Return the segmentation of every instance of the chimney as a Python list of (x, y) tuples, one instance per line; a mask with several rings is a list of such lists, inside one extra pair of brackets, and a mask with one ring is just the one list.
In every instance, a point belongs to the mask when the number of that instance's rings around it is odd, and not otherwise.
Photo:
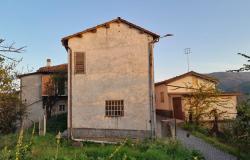
[(47, 59), (47, 64), (46, 65), (47, 67), (51, 66), (51, 59)]

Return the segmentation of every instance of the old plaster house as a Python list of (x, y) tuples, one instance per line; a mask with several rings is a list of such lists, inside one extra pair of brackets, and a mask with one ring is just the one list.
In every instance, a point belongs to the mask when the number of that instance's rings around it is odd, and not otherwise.
[(159, 38), (158, 35), (118, 17), (118, 18), (74, 34), (63, 38), (62, 43), (66, 49), (68, 54), (68, 125), (69, 136), (73, 139), (104, 138), (122, 138), (126, 137), (137, 138), (141, 138), (153, 136), (155, 131), (154, 125), (155, 121), (153, 102), (154, 91), (153, 68), (153, 42)]
[[(22, 102), (27, 105), (28, 109), (27, 108), (28, 114), (28, 115), (25, 121), (25, 126), (28, 127), (34, 122), (36, 122), (43, 121), (45, 113), (46, 103), (45, 105), (46, 100), (50, 95), (48, 92), (48, 83), (50, 82), (51, 76), (59, 73), (66, 74), (67, 74), (67, 64), (63, 64), (54, 66), (51, 66), (51, 60), (47, 58), (47, 65), (44, 67), (39, 68), (36, 72), (35, 72), (19, 75), (21, 87), (21, 92), (20, 94)], [(67, 111), (67, 83), (65, 80), (65, 85), (61, 84), (63, 85), (60, 89), (53, 91), (53, 93), (58, 95), (52, 110), (51, 114), (53, 115), (57, 114), (66, 113)]]
[[(185, 102), (184, 96), (188, 95), (194, 91), (198, 84), (202, 84), (209, 85), (215, 88), (218, 82), (218, 81), (208, 76), (191, 71), (181, 75), (159, 82), (155, 84), (156, 104), (156, 109), (157, 115), (169, 118), (175, 118), (181, 120), (187, 120), (187, 116), (188, 106)], [(218, 108), (221, 111), (226, 112), (223, 115), (222, 119), (233, 119), (236, 117), (237, 109), (236, 109), (238, 93), (234, 93), (222, 92), (219, 96), (218, 101), (223, 101), (223, 108), (221, 105), (215, 104), (214, 108)], [(187, 87), (191, 85), (194, 89), (192, 89), (189, 87)], [(209, 118), (204, 120), (210, 120)]]

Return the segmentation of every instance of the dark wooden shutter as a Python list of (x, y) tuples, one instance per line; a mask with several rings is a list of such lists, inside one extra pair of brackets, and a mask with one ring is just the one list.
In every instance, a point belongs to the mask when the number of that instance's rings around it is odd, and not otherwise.
[(164, 92), (160, 92), (160, 97), (161, 103), (164, 103)]
[(86, 70), (85, 65), (85, 53), (83, 52), (75, 52), (75, 74), (84, 74), (85, 72), (85, 68)]

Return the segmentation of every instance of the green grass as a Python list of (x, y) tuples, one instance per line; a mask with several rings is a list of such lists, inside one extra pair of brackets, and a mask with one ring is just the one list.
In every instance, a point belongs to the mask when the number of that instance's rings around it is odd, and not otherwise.
[[(126, 157), (132, 160), (191, 160), (195, 157), (201, 157), (199, 153), (186, 149), (177, 142), (168, 139), (164, 139), (156, 141), (152, 142), (153, 141), (133, 142), (127, 143), (117, 152), (116, 152), (112, 158), (114, 160), (120, 160)], [(108, 159), (120, 145), (101, 144), (87, 143), (83, 143), (83, 147), (73, 147), (70, 141), (62, 140), (60, 144), (58, 155), (58, 160), (80, 160), (86, 158), (91, 160), (98, 159)], [(55, 157), (57, 145), (55, 135), (49, 133), (45, 136), (35, 136), (34, 141), (31, 152), (32, 159), (39, 160), (51, 160)], [(16, 140), (17, 136), (13, 134), (13, 135), (2, 136), (0, 139), (4, 141), (6, 146), (10, 149), (15, 147)], [(27, 142), (30, 136), (26, 132), (25, 141)], [(0, 151), (5, 146), (1, 145)]]
[[(62, 138), (60, 142), (58, 146), (58, 144), (55, 137), (58, 130), (63, 131), (66, 127), (65, 123), (66, 115), (60, 115), (49, 120), (48, 127), (46, 136), (41, 136), (35, 135), (33, 140), (33, 144), (30, 151), (26, 157), (30, 157), (30, 159), (24, 159), (27, 160), (55, 160), (56, 153), (58, 153), (58, 160), (110, 160), (166, 160), (195, 160), (193, 159), (200, 160), (204, 158), (197, 151), (185, 149), (181, 144), (176, 141), (169, 139), (164, 139), (153, 141), (149, 140), (141, 141), (135, 141), (127, 140), (123, 145), (119, 144), (115, 145), (107, 144), (99, 144), (87, 142), (83, 143), (82, 147), (76, 147), (72, 146), (72, 142)], [(1, 153), (6, 145), (10, 151), (12, 156), (11, 160), (15, 158), (16, 146), (18, 135), (16, 134), (10, 134), (8, 135), (0, 136), (0, 160), (1, 160)], [(31, 134), (31, 130), (29, 129), (25, 132), (23, 145), (28, 144), (30, 140)], [(56, 147), (59, 146), (58, 152)]]

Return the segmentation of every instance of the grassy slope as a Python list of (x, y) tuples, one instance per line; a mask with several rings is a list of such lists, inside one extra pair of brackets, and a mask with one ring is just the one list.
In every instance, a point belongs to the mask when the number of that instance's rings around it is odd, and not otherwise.
[[(133, 143), (129, 141), (123, 146), (114, 155), (112, 159), (117, 160), (123, 159), (127, 155), (127, 160), (131, 159), (142, 160), (180, 160), (190, 160), (196, 157), (201, 156), (197, 152), (188, 150), (183, 147), (177, 142), (169, 140), (162, 140), (153, 142), (149, 141), (143, 142), (135, 142)], [(84, 143), (82, 147), (73, 147), (70, 141), (62, 140), (60, 144), (58, 155), (58, 159), (69, 160), (84, 160), (88, 157), (87, 159), (107, 159), (114, 151), (118, 149), (120, 145), (109, 145), (88, 143)], [(36, 135), (34, 137), (32, 149), (31, 154), (32, 159), (41, 160), (51, 160), (56, 156), (57, 145), (55, 137), (57, 131), (60, 130), (61, 131), (65, 129), (65, 114), (49, 121), (48, 129), (48, 133), (44, 136), (40, 136)], [(4, 146), (8, 146), (9, 149), (12, 149), (12, 153), (15, 153), (14, 147), (15, 149), (17, 138), (17, 134), (8, 134), (10, 135), (0, 136), (0, 153)], [(30, 131), (26, 131), (25, 136), (25, 144), (27, 144), (31, 136)]]
[[(161, 142), (148, 142), (128, 143), (125, 145), (114, 155), (113, 160), (121, 160), (125, 155), (129, 158), (127, 159), (146, 160), (191, 160), (198, 155), (197, 152), (191, 151), (184, 148), (179, 144), (175, 142), (167, 140), (161, 140)], [(63, 140), (60, 144), (58, 155), (58, 159), (71, 160), (77, 160), (84, 159), (85, 155), (90, 159), (94, 159), (103, 158), (107, 159), (120, 145), (110, 145), (98, 144), (84, 143), (82, 147), (73, 147), (67, 140)], [(55, 138), (55, 134), (48, 133), (46, 136), (35, 136), (31, 154), (32, 159), (41, 160), (51, 160), (54, 156), (55, 158), (57, 146)], [(17, 136), (14, 134), (12, 135), (4, 136), (0, 137), (1, 142), (4, 141), (4, 145), (1, 143), (1, 147), (0, 150), (5, 146), (8, 146), (8, 148), (12, 148), (13, 155), (15, 152), (14, 148), (16, 144), (16, 140)], [(26, 133), (26, 141), (29, 141), (30, 134)]]
[[(171, 142), (166, 142), (165, 144), (156, 142), (154, 143), (148, 143), (135, 145), (127, 144), (120, 149), (114, 156), (113, 159), (122, 159), (126, 153), (127, 157), (133, 158), (132, 157), (138, 160), (165, 160), (167, 159), (172, 160), (172, 159), (179, 160), (192, 159), (192, 153), (186, 149), (183, 148), (180, 144), (176, 144)], [(90, 144), (84, 144), (83, 147), (72, 147), (68, 142), (64, 141), (60, 146), (59, 151), (59, 158), (70, 159), (81, 159), (85, 155), (92, 159), (96, 159), (99, 157), (103, 157), (107, 158), (117, 149), (118, 145), (112, 145)], [(33, 158), (39, 160), (49, 159), (50, 157), (54, 157), (56, 152), (56, 144), (54, 139), (54, 135), (48, 135), (44, 137), (35, 137), (34, 144), (32, 152)]]

